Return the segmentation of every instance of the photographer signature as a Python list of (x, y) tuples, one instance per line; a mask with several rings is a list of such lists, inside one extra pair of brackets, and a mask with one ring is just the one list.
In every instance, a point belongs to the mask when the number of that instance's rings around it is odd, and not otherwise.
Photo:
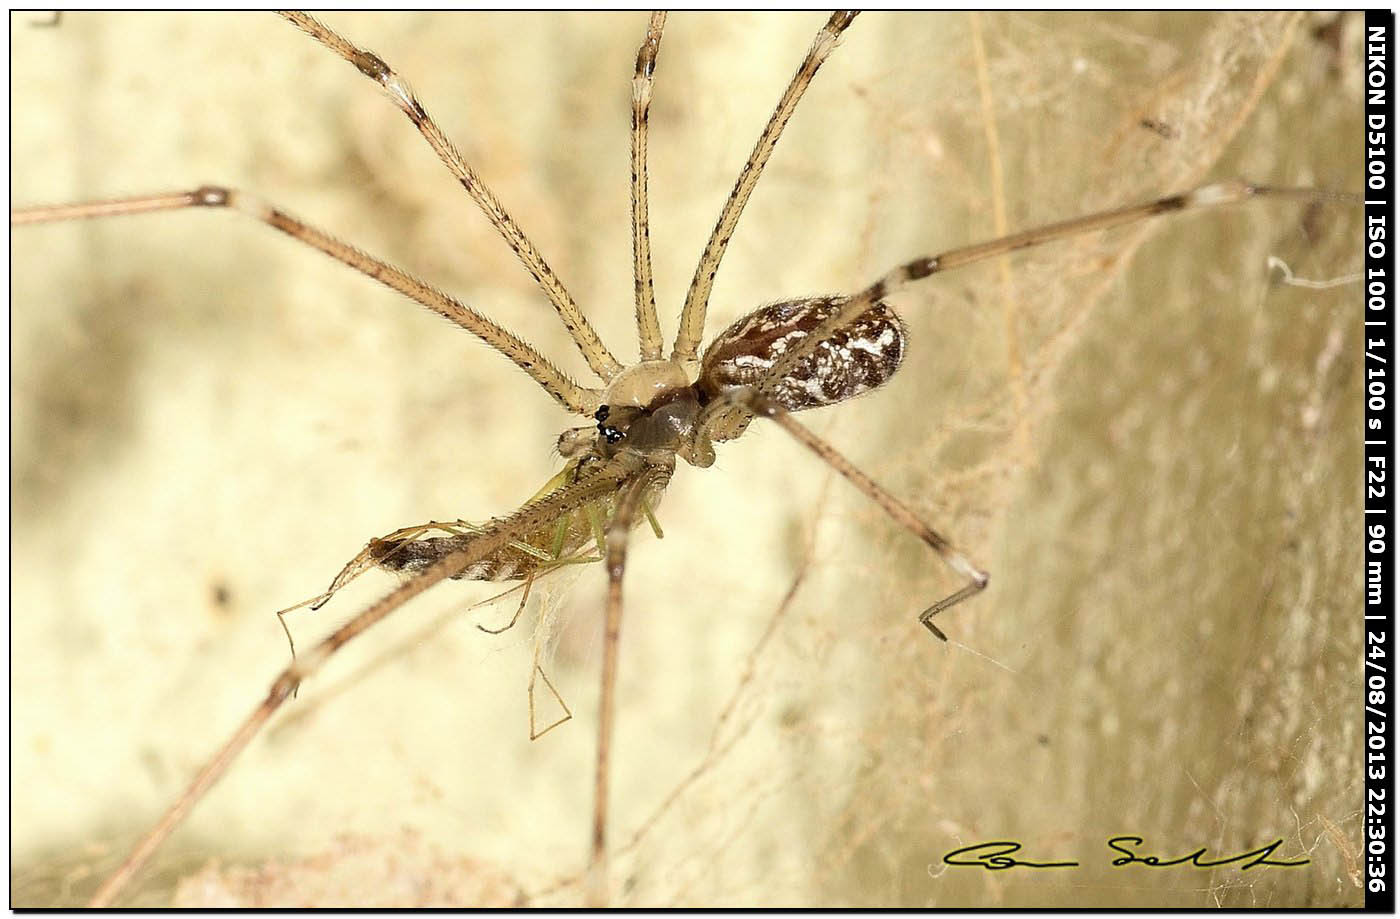
[[(1199, 868), (1212, 868), (1239, 863), (1242, 871), (1261, 866), (1282, 867), (1298, 867), (1309, 863), (1308, 859), (1293, 861), (1274, 860), (1270, 857), (1283, 842), (1282, 838), (1255, 849), (1217, 858), (1207, 858), (1208, 847), (1203, 846), (1187, 854), (1169, 858), (1153, 854), (1141, 854), (1139, 848), (1146, 843), (1142, 837), (1131, 835), (1111, 837), (1107, 842), (1108, 849), (1121, 854), (1112, 860), (1112, 866), (1121, 867), (1132, 864), (1161, 868), (1188, 865)], [(1080, 866), (1078, 861), (1042, 861), (1013, 857), (1023, 849), (1019, 842), (998, 840), (975, 844), (950, 851), (942, 858), (943, 864), (954, 866), (979, 867), (993, 872), (1015, 868), (1068, 868)], [(929, 873), (933, 875), (936, 865), (929, 865)]]

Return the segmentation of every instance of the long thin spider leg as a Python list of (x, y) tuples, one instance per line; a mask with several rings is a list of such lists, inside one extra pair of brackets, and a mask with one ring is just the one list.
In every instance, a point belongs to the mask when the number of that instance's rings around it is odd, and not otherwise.
[(932, 621), (933, 617), (984, 589), (990, 576), (975, 565), (946, 538), (923, 522), (909, 507), (892, 495), (848, 460), (834, 448), (792, 417), (779, 403), (752, 390), (736, 390), (726, 394), (728, 398), (758, 416), (771, 419), (854, 485), (860, 491), (875, 502), (896, 522), (920, 538), (955, 572), (969, 582), (965, 586), (923, 610), (918, 620), (940, 639), (946, 641), (947, 637)]
[(635, 74), (632, 83), (631, 182), (632, 199), (631, 204), (633, 239), (635, 305), (642, 361), (655, 360), (662, 358), (662, 341), (654, 295), (648, 221), (648, 189), (647, 156), (648, 114), (653, 90), (654, 70), (666, 16), (664, 11), (652, 12), (646, 35), (637, 54)]
[(905, 286), (940, 272), (950, 271), (982, 260), (1068, 238), (1121, 226), (1164, 215), (1240, 203), (1250, 199), (1266, 197), (1307, 201), (1332, 201), (1342, 203), (1359, 203), (1359, 198), (1351, 194), (1314, 189), (1261, 186), (1236, 180), (1206, 185), (1187, 192), (1046, 225), (985, 242), (955, 249), (936, 255), (917, 259), (896, 267), (867, 288), (850, 297), (844, 304), (774, 362), (759, 389), (762, 395), (772, 395), (778, 385), (821, 341), (868, 310), (872, 305)]
[(600, 391), (580, 386), (533, 347), (489, 319), (441, 291), (386, 262), (325, 233), (250, 194), (229, 188), (206, 186), (190, 191), (63, 205), (43, 205), (14, 209), (11, 213), (11, 225), (136, 214), (193, 207), (231, 208), (261, 221), (398, 292), (469, 331), (521, 368), (566, 409), (586, 416), (592, 414), (600, 403)]
[(265, 699), (260, 703), (209, 760), (162, 818), (152, 827), (93, 896), (88, 906), (108, 907), (166, 838), (181, 824), (190, 810), (226, 772), (233, 761), (302, 681), (315, 674), (334, 653), (413, 598), (435, 584), (458, 573), (526, 533), (535, 532), (558, 518), (612, 493), (639, 472), (635, 465), (613, 460), (583, 480), (566, 485), (526, 505), (510, 515), (484, 524), (471, 544), (440, 559), (362, 611), (286, 667), (274, 681)]
[(856, 12), (834, 12), (818, 32), (809, 51), (788, 85), (741, 171), (701, 256), (686, 297), (672, 356), (676, 360), (688, 361), (695, 358), (703, 336), (707, 307), (715, 275), (742, 212), (785, 126), (817, 71), (835, 46), (839, 36), (855, 18)]
[(363, 75), (376, 82), (394, 104), (405, 114), (505, 240), (555, 308), (566, 329), (593, 371), (606, 382), (623, 368), (604, 345), (566, 288), (516, 222), (427, 112), (406, 81), (373, 52), (358, 47), (310, 15), (298, 12), (280, 12), (282, 16), (327, 48), (349, 62)]
[(622, 611), (622, 586), (628, 543), (633, 520), (652, 478), (644, 471), (627, 487), (618, 500), (614, 514), (606, 530), (606, 563), (608, 582), (605, 612), (604, 651), (600, 694), (595, 785), (595, 803), (590, 864), (590, 896), (595, 906), (604, 906), (608, 899), (606, 834), (607, 826), (610, 752), (615, 712), (615, 694)]
[(190, 207), (208, 206), (200, 198), (200, 190), (196, 190), (57, 205), (40, 205), (12, 208), (9, 223), (13, 226), (81, 219), (90, 219), (141, 214)]

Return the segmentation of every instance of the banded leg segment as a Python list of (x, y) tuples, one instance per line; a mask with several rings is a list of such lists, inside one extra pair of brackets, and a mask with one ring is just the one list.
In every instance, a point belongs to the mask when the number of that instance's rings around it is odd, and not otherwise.
[(600, 405), (600, 391), (582, 387), (526, 342), (461, 302), (399, 268), (338, 239), (243, 191), (206, 185), (191, 191), (64, 205), (44, 205), (14, 209), (11, 213), (11, 225), (136, 214), (194, 207), (227, 208), (240, 211), (333, 258), (392, 289), (467, 330), (522, 369), (566, 409), (588, 417)]
[(696, 358), (703, 335), (708, 302), (716, 272), (740, 217), (784, 128), (817, 71), (835, 46), (839, 37), (855, 18), (856, 12), (835, 12), (819, 31), (810, 49), (783, 94), (742, 169), (701, 256), (686, 297), (672, 356), (674, 360), (688, 361)]
[(550, 301), (576, 345), (594, 372), (604, 381), (610, 379), (623, 368), (604, 345), (568, 291), (515, 221), (427, 112), (406, 81), (374, 53), (356, 46), (310, 15), (298, 12), (282, 12), (282, 16), (327, 48), (353, 65), (363, 75), (376, 82), (393, 103), (405, 114), (504, 239)]
[(937, 614), (982, 591), (987, 585), (990, 576), (975, 565), (945, 537), (920, 520), (914, 512), (859, 469), (831, 446), (793, 418), (788, 411), (775, 401), (751, 390), (737, 390), (728, 395), (731, 400), (754, 414), (774, 421), (876, 503), (896, 522), (922, 540), (955, 572), (969, 582), (965, 586), (925, 609), (919, 616), (920, 623), (941, 640), (947, 641), (947, 637), (932, 621)]
[(649, 236), (647, 153), (648, 117), (653, 88), (654, 71), (666, 16), (664, 11), (652, 12), (646, 35), (638, 51), (635, 74), (632, 83), (631, 186), (631, 206), (633, 241), (635, 306), (642, 361), (660, 360), (662, 356), (662, 340), (655, 302)]
[(762, 395), (771, 395), (784, 377), (836, 330), (848, 324), (878, 302), (907, 285), (937, 273), (953, 270), (979, 261), (1065, 239), (1122, 226), (1165, 215), (1240, 203), (1251, 199), (1264, 197), (1305, 201), (1331, 201), (1341, 203), (1360, 203), (1357, 195), (1313, 189), (1260, 186), (1236, 180), (1207, 185), (1187, 192), (1046, 225), (985, 242), (949, 250), (937, 255), (916, 259), (893, 269), (867, 288), (851, 296), (842, 306), (773, 363), (759, 389)]

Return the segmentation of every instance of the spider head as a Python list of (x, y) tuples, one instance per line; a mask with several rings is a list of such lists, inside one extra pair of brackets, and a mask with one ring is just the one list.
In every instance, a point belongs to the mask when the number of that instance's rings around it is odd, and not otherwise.
[(559, 451), (568, 457), (589, 450), (602, 458), (610, 458), (624, 451), (643, 455), (653, 462), (673, 462), (676, 454), (694, 463), (694, 456), (704, 458), (706, 451), (692, 451), (700, 408), (691, 378), (679, 363), (667, 360), (643, 361), (625, 369), (611, 381), (603, 397), (603, 403), (594, 414), (595, 428), (575, 428), (560, 435)]

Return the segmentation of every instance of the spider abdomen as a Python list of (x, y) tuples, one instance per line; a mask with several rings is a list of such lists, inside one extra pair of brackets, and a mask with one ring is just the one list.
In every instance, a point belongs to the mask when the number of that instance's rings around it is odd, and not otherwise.
[[(905, 353), (906, 333), (902, 321), (887, 305), (877, 302), (872, 308), (825, 339), (777, 384), (772, 396), (787, 410), (794, 411), (834, 404), (881, 386), (899, 367)], [(698, 387), (712, 396), (732, 387), (758, 385), (781, 355), (804, 339), (845, 300), (840, 297), (817, 297), (771, 303), (739, 319), (715, 338), (704, 354)]]

